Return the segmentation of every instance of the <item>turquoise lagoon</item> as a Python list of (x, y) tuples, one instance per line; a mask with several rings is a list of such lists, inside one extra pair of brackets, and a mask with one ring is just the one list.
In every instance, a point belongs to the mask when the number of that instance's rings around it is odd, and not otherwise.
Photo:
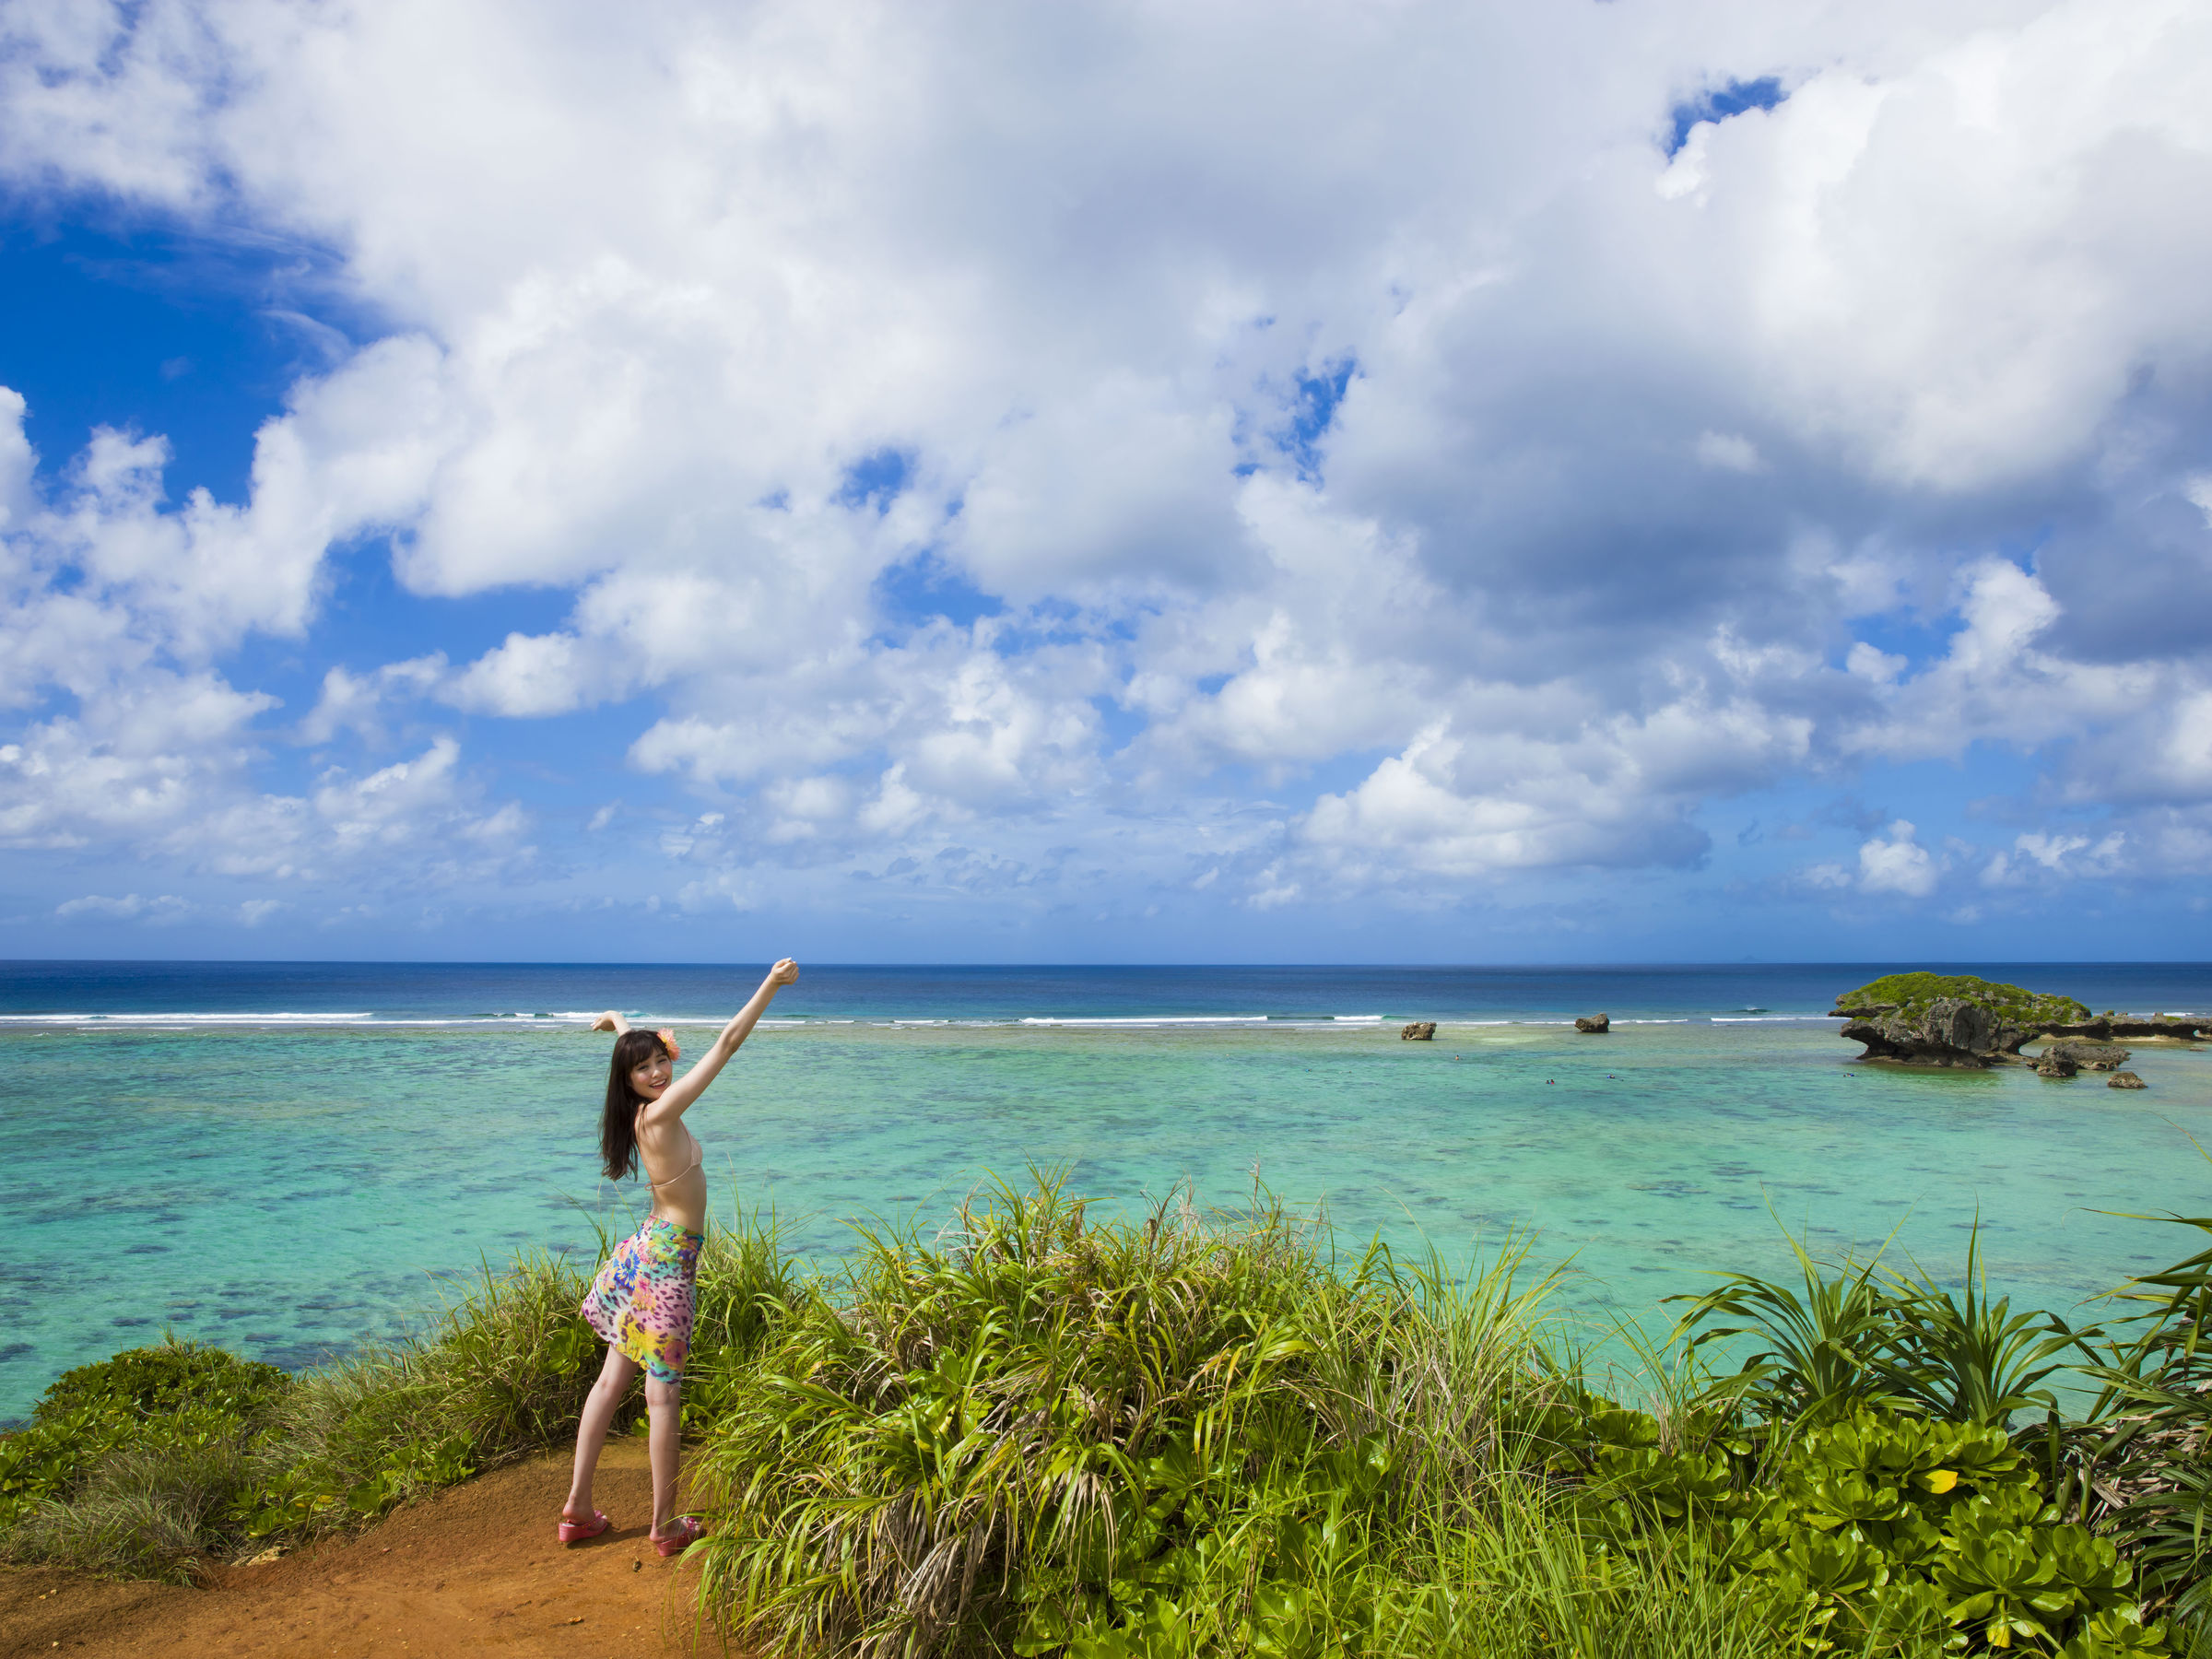
[[(1080, 1194), (1132, 1210), (1187, 1182), (1203, 1205), (1243, 1205), (1257, 1183), (1292, 1206), (1325, 1212), (1339, 1249), (1436, 1247), (1456, 1263), (1528, 1234), (1536, 1262), (1570, 1265), (1559, 1300), (1600, 1324), (1709, 1284), (1715, 1270), (1786, 1266), (1785, 1226), (1827, 1252), (1878, 1247), (1954, 1277), (1977, 1215), (1992, 1282), (2021, 1302), (2067, 1311), (2194, 1247), (2194, 1235), (2108, 1212), (2212, 1214), (2212, 1170), (2194, 1146), (2212, 1133), (2212, 1051), (2138, 1047), (2143, 1093), (2026, 1072), (1923, 1073), (1861, 1065), (1818, 1010), (1881, 966), (1663, 970), (812, 970), (694, 1112), (721, 1213), (771, 1206), (795, 1248), (827, 1259), (847, 1246), (853, 1218), (938, 1224), (978, 1182), (1050, 1167)], [(582, 1017), (609, 1003), (677, 1029), (693, 1054), (758, 971), (0, 964), (0, 1419), (19, 1416), (58, 1371), (172, 1329), (295, 1367), (406, 1329), (477, 1267), (525, 1250), (588, 1252), (639, 1209), (640, 1193), (599, 1181), (592, 1159), (606, 1046)], [(2137, 1011), (2212, 1006), (2212, 969), (1995, 965), (1979, 971)], [(1617, 1023), (1608, 1037), (1576, 1035), (1571, 1014), (1606, 1007)], [(1400, 1020), (1441, 1019), (1435, 1042), (1400, 1041)]]

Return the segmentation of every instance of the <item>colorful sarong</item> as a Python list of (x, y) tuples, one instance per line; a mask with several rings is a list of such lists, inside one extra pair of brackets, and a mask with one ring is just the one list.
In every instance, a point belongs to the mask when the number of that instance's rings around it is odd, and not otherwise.
[(695, 1321), (695, 1276), (703, 1236), (660, 1218), (650, 1216), (636, 1232), (619, 1243), (599, 1272), (580, 1310), (583, 1317), (605, 1341), (641, 1365), (653, 1379), (668, 1383), (679, 1382)]

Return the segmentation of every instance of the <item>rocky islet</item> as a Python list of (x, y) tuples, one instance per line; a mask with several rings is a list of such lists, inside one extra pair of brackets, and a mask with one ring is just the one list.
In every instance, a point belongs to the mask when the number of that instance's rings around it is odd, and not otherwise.
[(1970, 976), (1917, 972), (1887, 976), (1836, 997), (1834, 1014), (1846, 1021), (1840, 1035), (1865, 1045), (1862, 1058), (1918, 1066), (1976, 1068), (2025, 1062), (2019, 1051), (2032, 1041), (2048, 1043), (2032, 1066), (2041, 1076), (2067, 1078), (2085, 1069), (2115, 1074), (2112, 1087), (2145, 1088), (2135, 1073), (2119, 1071), (2131, 1055), (2114, 1038), (2193, 1042), (2203, 1040), (2212, 1020), (2193, 1016), (2093, 1014), (2076, 999)]

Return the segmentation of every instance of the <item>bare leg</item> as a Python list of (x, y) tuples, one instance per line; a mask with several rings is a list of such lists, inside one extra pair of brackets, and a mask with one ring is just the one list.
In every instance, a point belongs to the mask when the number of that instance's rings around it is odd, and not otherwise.
[(680, 1456), (680, 1383), (661, 1382), (649, 1375), (645, 1386), (649, 1423), (649, 1442), (653, 1490), (653, 1533), (655, 1536), (672, 1535)]
[(580, 1423), (571, 1493), (562, 1513), (565, 1520), (579, 1524), (589, 1523), (593, 1516), (592, 1490), (596, 1464), (611, 1423), (640, 1367), (610, 1345), (601, 1373), (586, 1399)]

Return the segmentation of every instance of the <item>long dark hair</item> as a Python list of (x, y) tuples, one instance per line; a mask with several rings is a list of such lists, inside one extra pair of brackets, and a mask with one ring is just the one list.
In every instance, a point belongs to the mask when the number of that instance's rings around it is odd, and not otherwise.
[(611, 1059), (602, 1124), (602, 1157), (607, 1180), (618, 1181), (637, 1172), (637, 1153), (635, 1118), (639, 1108), (647, 1102), (629, 1086), (631, 1069), (669, 1053), (663, 1040), (653, 1030), (631, 1029), (617, 1038)]

